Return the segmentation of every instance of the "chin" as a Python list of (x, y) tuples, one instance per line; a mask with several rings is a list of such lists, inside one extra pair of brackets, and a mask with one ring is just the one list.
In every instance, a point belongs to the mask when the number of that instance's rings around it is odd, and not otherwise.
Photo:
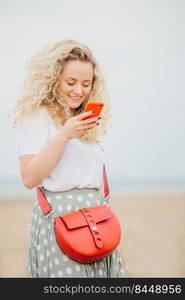
[(74, 109), (78, 108), (81, 104), (80, 105), (78, 104), (71, 104), (68, 106), (72, 109)]
[(73, 109), (79, 108), (83, 102), (79, 103), (68, 103), (69, 107)]

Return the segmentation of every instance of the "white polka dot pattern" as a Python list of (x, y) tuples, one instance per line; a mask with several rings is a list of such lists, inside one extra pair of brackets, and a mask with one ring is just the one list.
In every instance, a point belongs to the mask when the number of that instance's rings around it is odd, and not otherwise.
[(58, 200), (62, 199), (62, 195), (56, 195), (55, 199), (56, 198)]
[(41, 245), (39, 245), (41, 244), (37, 245), (37, 250), (38, 252), (41, 248)]
[(58, 272), (58, 276), (61, 277), (63, 276), (63, 273), (60, 269)]
[(67, 211), (70, 212), (71, 212), (72, 206), (73, 205), (68, 204), (67, 207)]
[(44, 239), (44, 245), (46, 246), (48, 244), (48, 240), (46, 239)]
[(65, 255), (63, 255), (63, 259), (66, 263), (68, 261), (68, 257)]
[(91, 203), (89, 202), (91, 201), (86, 201), (87, 208), (88, 207), (89, 207)]
[(75, 269), (78, 273), (80, 270), (80, 266), (78, 265), (77, 266), (76, 264)]
[(63, 211), (63, 206), (62, 205), (58, 205), (58, 211), (61, 212)]
[(102, 269), (99, 269), (99, 275), (102, 276), (103, 276), (103, 272)]
[(44, 255), (41, 254), (40, 257), (40, 261), (44, 261), (45, 258)]
[(67, 267), (66, 270), (67, 274), (71, 274), (72, 270), (71, 267)]
[(43, 227), (41, 230), (41, 234), (45, 234), (45, 229)]
[(51, 249), (52, 252), (55, 253), (56, 249), (54, 245)]
[(77, 199), (80, 203), (83, 199), (82, 196), (78, 196)]

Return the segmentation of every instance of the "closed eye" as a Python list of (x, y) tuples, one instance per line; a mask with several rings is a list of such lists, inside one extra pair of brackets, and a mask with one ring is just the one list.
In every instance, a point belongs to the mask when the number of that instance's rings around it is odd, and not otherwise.
[[(72, 86), (76, 83), (66, 83), (70, 86)], [(83, 83), (83, 87), (89, 87), (89, 83), (88, 85), (84, 85)]]

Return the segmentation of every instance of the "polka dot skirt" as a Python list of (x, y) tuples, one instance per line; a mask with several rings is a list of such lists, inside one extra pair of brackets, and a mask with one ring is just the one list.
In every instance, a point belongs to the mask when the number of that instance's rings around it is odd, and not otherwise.
[(28, 277), (35, 278), (43, 277), (47, 278), (62, 277), (75, 277), (79, 278), (81, 277), (85, 278), (90, 277), (102, 277), (106, 278), (115, 277), (123, 277), (124, 272), (119, 247), (106, 257), (98, 261), (90, 263), (80, 263), (71, 259), (62, 252), (57, 243), (55, 237), (53, 225), (53, 221), (56, 216), (63, 215), (80, 209), (86, 207), (91, 207), (101, 205), (106, 205), (107, 203), (98, 189), (91, 189), (87, 188), (79, 189), (76, 188), (69, 191), (61, 192), (51, 192), (43, 189), (45, 196), (53, 209), (52, 215), (44, 216), (37, 201), (34, 206), (31, 222), (31, 240), (28, 255)]

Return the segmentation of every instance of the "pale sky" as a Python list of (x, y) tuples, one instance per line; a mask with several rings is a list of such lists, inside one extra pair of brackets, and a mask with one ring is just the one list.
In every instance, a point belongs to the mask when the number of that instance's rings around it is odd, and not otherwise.
[(113, 110), (113, 119), (111, 132), (102, 141), (106, 157), (107, 172), (111, 182), (116, 182), (120, 184), (128, 182), (159, 183), (167, 182), (170, 186), (173, 182), (177, 182), (182, 186), (185, 182), (185, 103), (184, 99), (185, 93), (185, 1), (181, 0), (100, 0), (89, 1), (85, 0), (72, 1), (64, 0), (35, 0), (29, 1), (18, 0), (14, 1), (0, 1), (0, 16), (1, 24), (0, 28), (1, 40), (0, 55), (1, 67), (0, 71), (1, 83), (1, 100), (0, 105), (1, 119), (1, 131), (0, 142), (1, 148), (0, 165), (0, 183), (10, 180), (20, 180), (17, 147), (17, 135), (10, 131), (11, 122), (8, 118), (8, 111), (19, 96), (18, 86), (23, 78), (25, 60), (41, 48), (50, 43), (67, 38), (77, 39), (90, 47), (103, 69), (106, 82), (112, 98)]

